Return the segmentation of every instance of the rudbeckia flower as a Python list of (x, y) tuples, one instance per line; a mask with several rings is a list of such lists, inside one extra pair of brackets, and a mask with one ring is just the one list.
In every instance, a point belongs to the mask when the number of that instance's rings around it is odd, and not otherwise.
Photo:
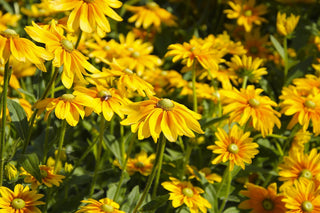
[(172, 205), (175, 209), (176, 208), (183, 205), (184, 204), (188, 207), (191, 213), (198, 213), (199, 211), (203, 213), (207, 212), (207, 208), (211, 208), (211, 204), (204, 198), (199, 194), (204, 193), (204, 191), (200, 188), (192, 185), (191, 182), (184, 181), (182, 182), (175, 178), (171, 177), (170, 178), (171, 181), (168, 181), (164, 182), (161, 184), (166, 190), (170, 191), (170, 195), (169, 200), (172, 200)]
[(129, 175), (133, 175), (136, 172), (138, 172), (143, 175), (146, 176), (150, 175), (152, 169), (154, 164), (155, 158), (155, 154), (151, 154), (149, 157), (146, 152), (142, 150), (141, 152), (135, 155), (135, 158), (129, 158), (127, 163), (126, 170), (127, 171)]
[(199, 182), (200, 180), (200, 179), (195, 173), (195, 171), (201, 175), (203, 175), (206, 179), (208, 182), (212, 184), (216, 182), (220, 182), (222, 181), (222, 177), (219, 175), (215, 173), (212, 173), (210, 168), (206, 167), (201, 169), (202, 170), (196, 170), (198, 169), (194, 166), (191, 166), (187, 165), (187, 169), (190, 174), (189, 179), (193, 179), (196, 178)]
[(194, 131), (200, 134), (204, 134), (197, 120), (201, 118), (201, 115), (190, 110), (185, 106), (166, 98), (162, 99), (154, 97), (150, 97), (150, 100), (148, 100), (130, 104), (123, 108), (124, 114), (128, 115), (126, 119), (121, 122), (122, 125), (131, 125), (131, 131), (135, 133), (138, 131), (138, 139), (141, 140), (151, 136), (156, 143), (159, 136), (162, 131), (164, 135), (170, 142), (176, 142), (178, 135), (180, 136), (185, 135), (189, 137), (196, 137), (192, 131)]
[(38, 205), (42, 205), (46, 203), (43, 202), (38, 200), (44, 196), (45, 195), (39, 194), (37, 194), (37, 191), (30, 191), (29, 187), (28, 186), (24, 186), (20, 184), (16, 184), (14, 188), (14, 191), (13, 191), (6, 187), (2, 186), (0, 188), (0, 193), (1, 195), (0, 200), (0, 204), (1, 212), (12, 213), (37, 213), (41, 212), (39, 208), (35, 207)]
[(243, 169), (245, 168), (245, 163), (251, 164), (253, 159), (255, 155), (259, 153), (258, 149), (258, 144), (252, 142), (253, 139), (249, 137), (251, 132), (244, 132), (235, 124), (227, 134), (223, 129), (219, 128), (215, 135), (218, 139), (215, 143), (215, 145), (211, 145), (207, 147), (208, 149), (214, 151), (212, 152), (216, 154), (220, 154), (212, 161), (212, 164), (217, 164), (217, 163), (229, 161), (230, 165), (229, 170), (232, 171), (235, 164), (239, 166)]
[(122, 18), (111, 8), (119, 8), (122, 6), (122, 2), (117, 0), (85, 0), (87, 1), (81, 0), (52, 0), (50, 3), (50, 7), (55, 10), (62, 11), (71, 11), (67, 23), (68, 28), (72, 29), (76, 31), (80, 28), (83, 32), (91, 33), (97, 31), (101, 37), (107, 32), (111, 31), (109, 22), (105, 15), (117, 21), (122, 21)]
[(230, 113), (230, 122), (232, 121), (239, 122), (240, 126), (244, 126), (248, 121), (256, 130), (261, 131), (262, 136), (264, 137), (269, 134), (272, 134), (275, 125), (280, 129), (281, 123), (278, 117), (280, 117), (280, 113), (276, 111), (272, 108), (278, 105), (268, 97), (259, 95), (264, 91), (261, 89), (255, 89), (253, 85), (249, 85), (245, 90), (241, 88), (239, 92), (235, 87), (233, 90), (221, 90), (222, 99), (222, 103), (228, 104), (222, 108), (224, 114)]
[(285, 13), (281, 14), (282, 13), (278, 12), (277, 17), (277, 25), (276, 23), (278, 33), (284, 36), (290, 36), (293, 32), (295, 28), (299, 21), (300, 16), (296, 16), (292, 14), (291, 13), (290, 17), (286, 17), (286, 15)]
[[(58, 32), (57, 30), (49, 31), (42, 28), (33, 22), (33, 26), (27, 26), (26, 31), (32, 38), (38, 42), (45, 43), (48, 51), (54, 54), (53, 65), (56, 67), (61, 67), (63, 64), (63, 70), (61, 78), (62, 82), (66, 88), (70, 89), (75, 79), (83, 83), (86, 83), (85, 79), (84, 79), (82, 74), (87, 75), (89, 74), (84, 70), (86, 69), (92, 73), (96, 73), (101, 72), (88, 62), (86, 58), (81, 52), (74, 48), (74, 44), (63, 35)], [(55, 27), (53, 24), (53, 30)]]
[(238, 208), (243, 209), (253, 209), (249, 212), (252, 213), (284, 213), (286, 212), (285, 203), (281, 200), (286, 197), (285, 196), (277, 194), (277, 187), (276, 183), (273, 183), (269, 185), (267, 189), (264, 188), (260, 186), (252, 184), (253, 183), (248, 183), (244, 186), (248, 189), (246, 190), (241, 190), (240, 193), (241, 194), (249, 198), (249, 199), (244, 201), (239, 204)]
[(36, 65), (38, 69), (42, 70), (42, 71), (46, 72), (46, 68), (44, 64), (44, 60), (52, 60), (53, 55), (47, 51), (43, 48), (35, 45), (34, 43), (29, 40), (25, 38), (20, 38), (18, 34), (14, 30), (10, 29), (5, 30), (0, 32), (0, 63), (5, 64), (8, 60), (10, 56), (21, 62), (25, 62), (28, 61)]
[(88, 212), (97, 213), (125, 213), (125, 212), (118, 209), (120, 208), (119, 204), (108, 198), (104, 198), (99, 200), (99, 201), (90, 198), (87, 200), (83, 200), (80, 202), (88, 204), (80, 207), (80, 210), (76, 211), (76, 213), (90, 213)]
[(15, 27), (17, 26), (17, 24), (21, 17), (21, 15), (8, 13), (3, 14), (2, 10), (1, 12), (0, 10), (0, 31), (2, 31), (6, 30), (8, 26)]

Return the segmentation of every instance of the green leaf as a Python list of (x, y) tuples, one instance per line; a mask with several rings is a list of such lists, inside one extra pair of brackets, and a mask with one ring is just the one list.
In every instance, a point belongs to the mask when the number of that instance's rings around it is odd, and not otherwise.
[(239, 213), (240, 211), (235, 207), (231, 207), (227, 209), (222, 213)]
[(126, 208), (127, 209), (120, 209), (123, 210), (125, 212), (130, 212), (130, 209), (134, 209), (135, 206), (138, 201), (140, 194), (139, 190), (139, 186), (135, 186), (131, 191), (128, 196), (125, 197), (127, 197)]
[(19, 103), (11, 99), (8, 99), (7, 102), (7, 106), (9, 110), (11, 119), (19, 135), (22, 139), (26, 139), (28, 132), (28, 124), (27, 117), (26, 113)]
[(183, 158), (184, 157), (182, 153), (169, 148), (166, 148), (166, 150), (169, 154), (168, 156), (168, 160), (173, 161), (175, 161)]
[(284, 50), (282, 46), (277, 40), (274, 36), (270, 35), (270, 38), (272, 43), (280, 55), (283, 60), (285, 59), (285, 54)]
[(14, 12), (11, 7), (9, 3), (8, 2), (4, 0), (0, 0), (0, 3), (6, 11), (12, 14), (14, 14)]
[(29, 173), (34, 177), (41, 183), (42, 181), (42, 179), (39, 167), (40, 163), (38, 157), (35, 153), (31, 153), (33, 154), (22, 154), (18, 156), (21, 166)]
[(141, 212), (146, 211), (150, 211), (155, 210), (167, 203), (170, 195), (168, 194), (160, 196), (157, 197), (153, 200), (145, 204), (140, 210)]

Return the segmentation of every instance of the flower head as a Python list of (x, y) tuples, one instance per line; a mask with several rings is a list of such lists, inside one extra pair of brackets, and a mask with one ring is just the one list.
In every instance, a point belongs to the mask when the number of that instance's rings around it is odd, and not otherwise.
[(123, 213), (125, 212), (118, 209), (120, 208), (119, 204), (108, 198), (104, 198), (99, 200), (99, 201), (90, 198), (87, 200), (83, 200), (80, 202), (88, 204), (79, 208), (81, 209), (75, 212), (77, 213)]
[(45, 195), (39, 194), (38, 195), (36, 191), (30, 191), (29, 187), (28, 186), (24, 186), (20, 184), (16, 184), (14, 188), (14, 191), (13, 191), (6, 187), (2, 186), (0, 188), (0, 195), (1, 193), (0, 202), (0, 208), (2, 212), (19, 213), (41, 213), (40, 209), (35, 206), (40, 205), (46, 204), (43, 202), (38, 200), (44, 196)]
[(276, 183), (273, 183), (269, 185), (267, 189), (264, 188), (260, 186), (252, 184), (253, 183), (247, 183), (246, 186), (247, 190), (241, 190), (240, 193), (241, 194), (249, 198), (249, 199), (244, 201), (240, 203), (238, 207), (241, 209), (252, 209), (250, 213), (285, 213), (286, 211), (285, 205), (283, 201), (281, 200), (285, 197), (282, 195), (278, 195), (277, 192), (277, 187)]
[(131, 125), (132, 132), (138, 132), (138, 139), (141, 140), (151, 136), (156, 143), (159, 136), (162, 131), (164, 135), (170, 142), (176, 142), (178, 135), (180, 136), (185, 135), (189, 137), (196, 137), (192, 131), (202, 134), (203, 132), (197, 120), (201, 118), (201, 115), (190, 110), (185, 106), (166, 98), (162, 99), (154, 97), (150, 97), (150, 100), (143, 101), (131, 104), (123, 108), (124, 114), (128, 115), (126, 119), (121, 122), (122, 125)]
[(251, 133), (247, 132), (245, 133), (235, 124), (227, 134), (223, 129), (219, 128), (217, 133), (215, 134), (218, 140), (215, 141), (215, 145), (211, 145), (207, 147), (210, 151), (211, 149), (215, 154), (219, 154), (212, 162), (212, 164), (217, 164), (217, 163), (229, 161), (230, 165), (229, 169), (232, 171), (235, 164), (239, 166), (243, 169), (245, 168), (245, 163), (252, 164), (252, 159), (255, 155), (259, 153), (258, 149), (258, 144), (252, 142), (253, 139), (249, 137)]
[(163, 182), (161, 185), (171, 193), (169, 193), (170, 195), (169, 200), (172, 200), (172, 205), (175, 209), (176, 208), (184, 204), (188, 207), (191, 213), (198, 213), (199, 211), (203, 213), (207, 212), (207, 208), (211, 208), (211, 204), (204, 198), (199, 194), (205, 192), (200, 188), (192, 185), (191, 182), (184, 181), (182, 182), (175, 178), (171, 177), (170, 178), (171, 181)]
[(150, 175), (154, 162), (155, 158), (155, 154), (151, 154), (149, 157), (145, 151), (141, 151), (140, 153), (135, 156), (135, 158), (129, 158), (128, 160), (126, 169), (130, 176), (136, 172), (138, 172), (143, 175), (146, 176)]
[(213, 184), (215, 182), (220, 182), (222, 181), (222, 177), (215, 173), (212, 173), (210, 168), (206, 167), (198, 171), (196, 167), (195, 166), (191, 166), (187, 165), (187, 169), (190, 174), (189, 179), (193, 179), (196, 178), (199, 182), (200, 180), (200, 178), (196, 175), (194, 171), (197, 171), (199, 174), (204, 176), (209, 183)]
[(291, 35), (295, 28), (298, 23), (300, 16), (296, 16), (292, 14), (287, 18), (285, 13), (281, 14), (282, 13), (278, 12), (277, 17), (277, 29), (278, 33), (279, 33), (284, 36), (287, 36)]

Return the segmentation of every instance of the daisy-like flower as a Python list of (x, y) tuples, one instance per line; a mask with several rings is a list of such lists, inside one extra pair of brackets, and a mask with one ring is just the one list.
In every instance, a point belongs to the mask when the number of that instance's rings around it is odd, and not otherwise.
[(21, 17), (21, 15), (19, 15), (8, 13), (3, 14), (2, 10), (1, 12), (0, 10), (0, 31), (2, 31), (6, 30), (8, 26), (15, 27), (16, 27), (18, 22)]
[(237, 125), (233, 125), (228, 134), (224, 129), (219, 128), (215, 135), (218, 139), (215, 143), (215, 145), (211, 145), (207, 147), (208, 149), (214, 151), (212, 152), (216, 154), (220, 154), (212, 161), (212, 164), (217, 164), (223, 162), (229, 161), (230, 165), (229, 170), (232, 171), (235, 164), (239, 166), (243, 169), (245, 168), (245, 163), (251, 164), (253, 159), (255, 155), (259, 153), (258, 148), (258, 143), (252, 143), (253, 139), (249, 137), (251, 132), (243, 132)]
[(73, 94), (77, 96), (78, 95), (85, 94), (93, 98), (95, 103), (91, 104), (96, 107), (86, 107), (85, 109), (86, 115), (92, 114), (92, 110), (93, 111), (98, 114), (102, 113), (104, 117), (107, 121), (110, 121), (115, 113), (121, 117), (122, 119), (124, 116), (120, 109), (122, 105), (123, 106), (128, 103), (128, 100), (124, 99), (114, 88), (107, 89), (102, 86), (98, 85), (95, 86), (97, 87), (93, 87), (87, 88), (80, 86), (78, 86), (74, 87), (75, 91)]
[(196, 175), (194, 171), (197, 171), (199, 174), (204, 176), (208, 182), (212, 184), (216, 182), (220, 182), (222, 181), (222, 177), (219, 175), (215, 173), (212, 173), (210, 168), (206, 167), (198, 171), (196, 167), (195, 166), (191, 166), (187, 165), (187, 169), (190, 174), (189, 179), (193, 179), (196, 178), (199, 182), (200, 180), (200, 178)]
[(292, 81), (294, 85), (295, 85), (298, 90), (306, 91), (307, 92), (311, 92), (314, 88), (318, 90), (316, 91), (320, 91), (320, 78), (318, 76), (310, 74), (307, 74), (305, 77), (301, 78), (297, 78)]
[(138, 28), (142, 26), (144, 29), (148, 29), (152, 24), (157, 30), (160, 30), (161, 24), (163, 23), (168, 26), (175, 26), (176, 24), (175, 20), (177, 19), (176, 17), (166, 10), (162, 8), (160, 8), (158, 4), (154, 2), (149, 2), (144, 6), (135, 6), (125, 5), (125, 8), (129, 11), (134, 13), (135, 14), (128, 19), (129, 23), (135, 22), (135, 27)]
[(237, 19), (237, 24), (240, 26), (244, 26), (246, 32), (250, 32), (253, 26), (253, 24), (257, 25), (261, 25), (263, 21), (264, 22), (268, 22), (267, 21), (266, 19), (261, 17), (263, 15), (267, 13), (267, 6), (263, 4), (258, 5), (257, 7), (255, 4), (255, 0), (235, 0), (227, 2), (232, 9), (228, 9), (223, 12), (227, 14), (227, 18), (232, 19)]
[(122, 125), (131, 125), (131, 131), (135, 133), (138, 131), (138, 139), (141, 140), (151, 136), (156, 143), (159, 136), (162, 131), (164, 135), (170, 142), (175, 142), (178, 136), (186, 135), (188, 137), (196, 137), (192, 131), (194, 131), (200, 134), (204, 133), (201, 129), (199, 122), (197, 120), (201, 118), (201, 115), (188, 109), (188, 108), (183, 105), (166, 98), (162, 99), (154, 97), (150, 97), (150, 99), (148, 100), (130, 104), (123, 108), (124, 114), (128, 115), (126, 119), (121, 122)]
[(52, 167), (44, 165), (39, 165), (40, 172), (41, 176), (42, 183), (40, 183), (38, 180), (22, 168), (22, 172), (19, 174), (22, 176), (27, 176), (24, 178), (24, 182), (27, 183), (31, 183), (31, 189), (34, 190), (35, 190), (43, 183), (45, 185), (48, 187), (52, 187), (53, 185), (58, 186), (60, 186), (60, 184), (65, 177), (63, 175), (59, 175), (54, 173), (54, 167)]
[(289, 152), (289, 156), (284, 157), (283, 161), (279, 166), (279, 180), (281, 181), (285, 181), (283, 185), (282, 184), (281, 189), (283, 189), (293, 184), (295, 180), (299, 179), (302, 177), (311, 180), (315, 180), (320, 181), (320, 175), (316, 175), (320, 173), (320, 154), (318, 154), (316, 149), (315, 148), (311, 150), (309, 154), (304, 154), (303, 151), (298, 152), (295, 150)]
[(29, 40), (25, 38), (20, 38), (18, 34), (14, 30), (10, 29), (5, 30), (0, 32), (0, 63), (5, 64), (8, 60), (10, 56), (21, 62), (24, 62), (28, 61), (36, 65), (38, 69), (43, 70), (41, 71), (46, 71), (46, 68), (44, 64), (44, 60), (52, 60), (53, 55), (47, 51), (42, 47), (37, 46)]
[(234, 121), (238, 122), (241, 126), (245, 125), (249, 120), (252, 125), (256, 130), (261, 131), (262, 136), (264, 137), (269, 134), (272, 134), (274, 126), (275, 124), (279, 129), (281, 125), (279, 118), (281, 114), (273, 109), (277, 104), (268, 97), (259, 95), (264, 91), (261, 89), (255, 89), (253, 85), (249, 85), (245, 90), (241, 88), (239, 92), (235, 87), (233, 90), (222, 90), (221, 93), (223, 97), (222, 101), (228, 105), (223, 107), (223, 113), (225, 114), (230, 113), (230, 121)]
[(155, 158), (155, 154), (151, 154), (149, 157), (146, 152), (142, 150), (140, 153), (135, 156), (135, 158), (129, 158), (127, 164), (126, 169), (129, 174), (129, 175), (133, 175), (136, 172), (138, 172), (143, 175), (146, 176), (150, 175), (154, 162)]
[(309, 126), (311, 120), (312, 121), (313, 131), (317, 136), (320, 132), (320, 94), (318, 88), (313, 88), (310, 92), (302, 90), (300, 90), (293, 86), (290, 86), (282, 89), (282, 94), (279, 98), (283, 100), (280, 104), (281, 110), (280, 112), (288, 116), (293, 115), (293, 116), (288, 126), (290, 130), (295, 124), (299, 123), (302, 127), (305, 132)]
[(241, 190), (240, 193), (241, 194), (249, 198), (249, 199), (244, 201), (239, 204), (238, 208), (243, 209), (253, 209), (249, 212), (252, 213), (284, 213), (286, 212), (285, 203), (281, 200), (285, 197), (282, 195), (278, 195), (277, 192), (277, 187), (276, 183), (273, 183), (269, 185), (267, 189), (264, 188), (260, 186), (252, 184), (253, 183), (248, 183), (244, 186), (248, 189), (246, 190)]
[(55, 109), (55, 113), (56, 117), (62, 120), (66, 120), (69, 125), (72, 126), (76, 126), (79, 121), (79, 114), (83, 119), (85, 115), (84, 105), (93, 108), (97, 107), (93, 105), (95, 104), (95, 103), (93, 98), (83, 93), (77, 93), (77, 95), (69, 94), (64, 94), (61, 96), (57, 98), (47, 98), (36, 103), (35, 102), (34, 108), (39, 109), (38, 114), (38, 115), (42, 113), (42, 112), (46, 110), (45, 117), (46, 121), (50, 113)]
[(24, 186), (20, 184), (18, 184), (14, 186), (14, 191), (6, 187), (2, 186), (0, 188), (0, 195), (1, 193), (0, 202), (0, 212), (7, 213), (41, 213), (40, 209), (35, 206), (40, 205), (46, 204), (43, 202), (38, 200), (45, 196), (41, 194), (37, 194), (36, 190), (31, 192), (28, 186)]
[(290, 36), (293, 32), (296, 27), (297, 23), (298, 24), (300, 16), (296, 16), (292, 14), (291, 13), (290, 17), (286, 17), (286, 15), (285, 13), (281, 14), (279, 11), (277, 14), (277, 22), (276, 24), (278, 33), (284, 36)]
[(293, 185), (287, 188), (284, 192), (285, 197), (283, 200), (285, 203), (285, 207), (289, 210), (286, 212), (291, 213), (315, 213), (320, 212), (320, 193), (319, 189), (317, 189), (313, 181), (301, 180), (299, 181), (295, 181)]
[(120, 208), (119, 204), (108, 198), (104, 198), (99, 200), (99, 201), (90, 198), (87, 200), (83, 200), (80, 202), (88, 204), (79, 208), (81, 209), (75, 212), (77, 213), (125, 213), (125, 212), (118, 209)]
[(293, 139), (290, 150), (294, 151), (295, 152), (303, 152), (305, 147), (304, 148), (304, 144), (308, 143), (310, 141), (311, 137), (312, 134), (308, 131), (305, 131), (301, 129), (296, 133)]
[(35, 3), (31, 4), (30, 8), (26, 8), (22, 7), (21, 9), (21, 13), (27, 16), (35, 18), (44, 17), (49, 17), (53, 15), (55, 13), (57, 13), (58, 12), (52, 9), (53, 8), (48, 7), (49, 3), (50, 0), (41, 0), (41, 3)]
[(244, 38), (245, 40), (244, 45), (247, 50), (247, 55), (252, 57), (254, 58), (258, 57), (264, 59), (266, 59), (269, 53), (269, 50), (265, 47), (268, 45), (269, 41), (268, 42), (269, 35), (260, 36), (260, 29), (256, 29), (249, 33), (246, 33)]
[(246, 77), (248, 81), (249, 81), (253, 83), (258, 83), (261, 78), (262, 75), (265, 75), (269, 72), (267, 72), (265, 67), (260, 67), (263, 62), (263, 60), (259, 58), (254, 58), (253, 60), (251, 56), (247, 57), (246, 55), (243, 55), (241, 59), (238, 55), (234, 55), (231, 59), (231, 61), (226, 63), (228, 65), (230, 70), (235, 73), (238, 77), (238, 81), (241, 83)]
[(122, 2), (117, 0), (52, 0), (50, 3), (51, 8), (60, 11), (71, 11), (67, 23), (68, 28), (72, 29), (76, 31), (80, 28), (83, 32), (91, 33), (97, 31), (100, 36), (103, 36), (107, 32), (111, 31), (110, 25), (108, 19), (104, 16), (107, 16), (117, 21), (122, 21), (122, 18), (111, 8), (119, 8), (122, 6)]
[(79, 81), (79, 82), (86, 83), (85, 79), (84, 79), (82, 74), (87, 75), (89, 74), (84, 70), (86, 69), (92, 73), (96, 73), (101, 72), (88, 62), (86, 58), (81, 52), (74, 48), (73, 43), (69, 40), (62, 34), (57, 31), (53, 22), (52, 25), (53, 30), (49, 31), (42, 28), (33, 22), (33, 26), (27, 26), (26, 31), (32, 38), (38, 42), (45, 43), (48, 51), (54, 54), (53, 65), (56, 67), (61, 67), (63, 64), (63, 70), (61, 78), (62, 82), (66, 88), (70, 89), (75, 79)]
[(170, 191), (170, 195), (169, 200), (172, 200), (172, 205), (175, 209), (176, 208), (183, 205), (184, 204), (188, 207), (191, 213), (198, 213), (199, 211), (203, 213), (207, 212), (207, 208), (211, 208), (211, 204), (204, 198), (199, 194), (204, 193), (204, 191), (200, 188), (192, 185), (191, 182), (184, 181), (182, 182), (175, 178), (171, 177), (170, 178), (171, 181), (168, 181), (164, 182), (161, 184), (166, 190)]

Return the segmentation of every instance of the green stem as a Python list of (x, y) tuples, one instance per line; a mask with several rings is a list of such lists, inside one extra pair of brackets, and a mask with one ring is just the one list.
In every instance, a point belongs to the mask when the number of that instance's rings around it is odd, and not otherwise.
[(2, 96), (2, 112), (1, 129), (1, 133), (0, 152), (0, 185), (1, 187), (3, 183), (4, 169), (4, 159), (5, 139), (5, 133), (6, 119), (7, 99), (7, 95), (9, 82), (12, 71), (11, 67), (10, 69), (9, 66), (9, 58), (7, 62), (5, 65), (4, 76), (4, 80)]
[(43, 156), (42, 163), (45, 164), (47, 159), (48, 150), (49, 142), (49, 138), (50, 128), (51, 118), (49, 115), (47, 122), (45, 133), (44, 147), (43, 154), (44, 152)]
[(222, 213), (222, 211), (223, 211), (228, 199), (229, 194), (231, 186), (231, 181), (232, 179), (230, 169), (230, 162), (229, 162), (225, 172), (227, 177), (228, 182), (227, 183), (227, 187), (225, 197), (223, 200), (221, 205), (220, 208), (219, 212)]
[[(160, 154), (158, 165), (157, 173), (155, 179), (156, 177), (153, 188), (152, 198), (155, 198), (157, 191), (158, 186), (160, 178), (161, 171), (162, 167), (163, 157), (163, 153), (161, 156)], [(164, 144), (166, 143), (166, 139), (164, 135), (162, 133), (160, 141), (161, 140), (162, 142), (160, 143)], [(165, 150), (161, 151), (164, 152), (164, 151)]]
[(181, 172), (180, 176), (181, 174), (180, 179), (183, 179), (184, 174), (185, 176), (187, 165), (189, 164), (189, 160), (192, 152), (193, 146), (188, 143), (187, 146), (186, 150), (184, 154), (184, 160), (182, 170), (182, 174)]
[(97, 179), (101, 157), (102, 150), (102, 146), (104, 134), (105, 124), (105, 120), (103, 116), (100, 116), (100, 128), (99, 137), (99, 141), (97, 145), (97, 152), (95, 168), (93, 177), (90, 190), (90, 196), (88, 197), (92, 197), (94, 190), (95, 184)]
[(284, 54), (284, 83), (285, 83), (287, 78), (288, 72), (288, 56), (287, 41), (287, 37), (285, 37), (283, 42)]
[(137, 213), (144, 200), (148, 193), (152, 184), (154, 178), (156, 174), (158, 166), (159, 166), (160, 159), (162, 159), (162, 155), (164, 154), (166, 140), (159, 140), (157, 146), (157, 150), (155, 162), (152, 169), (151, 173), (147, 181), (146, 186), (141, 197), (140, 198), (136, 206), (133, 211), (133, 213)]
[(58, 145), (58, 151), (57, 156), (55, 160), (55, 164), (54, 169), (55, 173), (57, 173), (58, 167), (58, 162), (59, 164), (62, 149), (65, 135), (66, 129), (66, 124), (67, 126), (66, 120), (62, 120), (61, 124), (60, 135)]
[(247, 86), (248, 76), (244, 76), (242, 86), (242, 87), (244, 90)]
[(198, 106), (197, 100), (196, 87), (196, 61), (193, 62), (192, 71), (192, 83), (193, 99), (193, 110), (196, 112), (198, 112), (197, 108)]

